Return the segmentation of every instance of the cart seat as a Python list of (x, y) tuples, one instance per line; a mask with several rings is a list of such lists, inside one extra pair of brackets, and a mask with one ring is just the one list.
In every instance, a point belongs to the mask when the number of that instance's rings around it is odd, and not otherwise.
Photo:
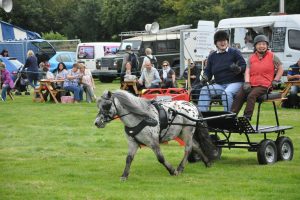
[(256, 100), (258, 101), (256, 102), (261, 103), (265, 101), (275, 101), (280, 100), (281, 102), (282, 98), (282, 94), (279, 92), (271, 92), (273, 93), (268, 93), (261, 96)]

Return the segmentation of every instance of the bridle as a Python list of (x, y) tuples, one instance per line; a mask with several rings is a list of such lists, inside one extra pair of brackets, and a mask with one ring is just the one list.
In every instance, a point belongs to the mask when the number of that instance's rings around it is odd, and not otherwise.
[(105, 107), (104, 109), (100, 109), (98, 113), (98, 115), (102, 114), (103, 115), (105, 119), (109, 119), (102, 122), (107, 123), (116, 119), (121, 118), (127, 115), (132, 114), (131, 112), (121, 115), (117, 115), (111, 116), (102, 110), (109, 111), (112, 105), (114, 105), (116, 112), (117, 113), (118, 113), (118, 110), (114, 100), (114, 97), (110, 98), (102, 96), (101, 95), (101, 99), (103, 99), (107, 101), (109, 101), (112, 103), (103, 107)]

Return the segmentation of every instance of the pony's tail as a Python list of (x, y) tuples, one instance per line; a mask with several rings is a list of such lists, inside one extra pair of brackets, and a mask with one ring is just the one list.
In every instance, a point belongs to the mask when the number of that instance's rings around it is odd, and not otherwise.
[[(193, 138), (193, 139), (198, 147), (199, 146), (210, 163), (211, 162), (217, 159), (217, 149), (215, 145), (213, 143), (209, 135), (209, 131), (208, 130), (205, 122), (202, 124), (198, 124), (195, 130)], [(188, 159), (189, 162), (196, 162), (200, 160), (204, 161), (204, 159), (194, 150), (193, 149)]]

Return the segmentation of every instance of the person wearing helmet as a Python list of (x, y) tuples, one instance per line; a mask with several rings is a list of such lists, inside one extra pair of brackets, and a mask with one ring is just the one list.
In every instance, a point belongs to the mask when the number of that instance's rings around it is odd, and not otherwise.
[(254, 39), (254, 52), (249, 58), (246, 69), (245, 74), (245, 82), (242, 89), (237, 94), (232, 107), (231, 111), (238, 114), (243, 105), (245, 98), (247, 103), (244, 112), (244, 117), (250, 120), (252, 116), (255, 105), (256, 99), (260, 96), (267, 93), (269, 88), (278, 86), (278, 84), (283, 73), (283, 69), (282, 64), (278, 57), (272, 52), (268, 49), (269, 43), (268, 38), (264, 35), (257, 35)]
[[(222, 99), (222, 103), (225, 111), (230, 111), (233, 101), (234, 97), (243, 84), (244, 80), (243, 74), (246, 67), (246, 63), (239, 50), (229, 47), (229, 37), (226, 31), (220, 30), (215, 33), (214, 38), (214, 42), (218, 50), (213, 52), (209, 56), (207, 62), (207, 66), (204, 71), (204, 74), (200, 82), (205, 86), (201, 88), (198, 104), (198, 109), (201, 111), (208, 111), (210, 104), (211, 99), (211, 95), (221, 95)], [(207, 85), (207, 82), (211, 80), (214, 75), (215, 84)]]

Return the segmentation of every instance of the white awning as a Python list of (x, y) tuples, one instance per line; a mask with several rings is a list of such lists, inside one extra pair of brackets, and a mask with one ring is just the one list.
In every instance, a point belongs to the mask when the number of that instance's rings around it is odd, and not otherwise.
[(220, 24), (219, 23), (218, 29), (222, 29), (237, 28), (249, 28), (262, 27), (266, 27), (273, 26), (274, 22), (255, 22), (243, 23), (239, 22), (241, 23), (233, 23), (227, 24), (228, 23)]

